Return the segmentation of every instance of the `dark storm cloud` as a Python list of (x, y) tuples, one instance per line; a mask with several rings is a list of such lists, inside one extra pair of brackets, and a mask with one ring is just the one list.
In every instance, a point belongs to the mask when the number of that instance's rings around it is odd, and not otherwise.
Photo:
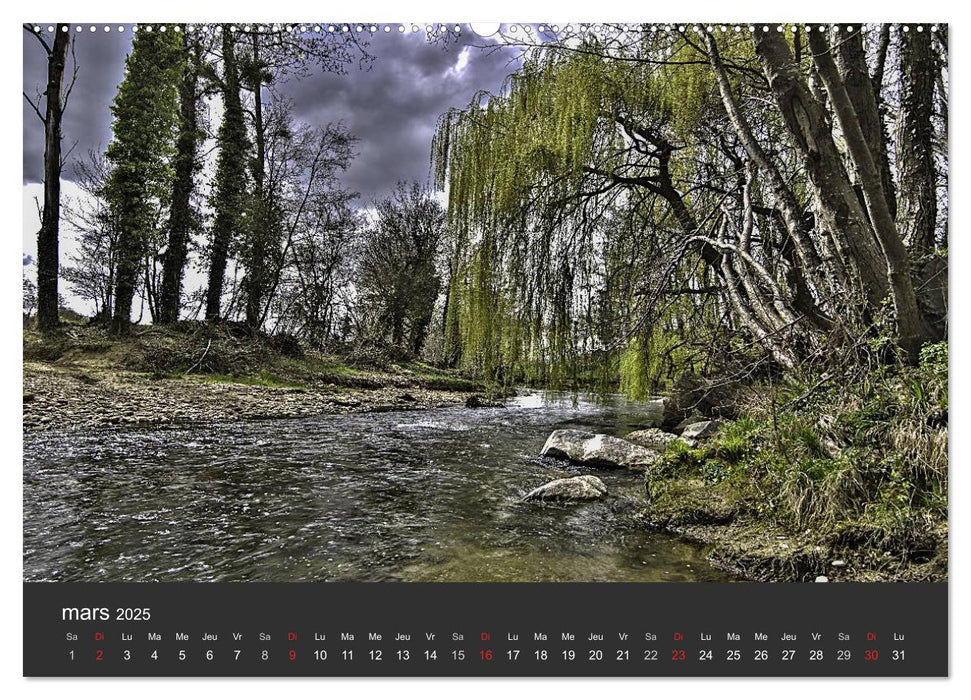
[[(472, 44), (483, 44), (485, 40), (466, 33), (445, 48), (426, 42), (424, 32), (376, 35), (367, 50), (376, 57), (368, 70), (359, 70), (356, 65), (350, 66), (345, 75), (319, 74), (280, 86), (280, 92), (292, 98), (298, 118), (307, 123), (318, 124), (342, 120), (359, 140), (357, 146), (358, 155), (345, 178), (347, 188), (360, 192), (364, 204), (390, 190), (398, 180), (427, 180), (430, 148), (438, 117), (452, 107), (465, 107), (478, 90), (496, 91), (514, 67), (509, 62), (516, 55), (508, 50), (495, 51), (478, 48)], [(465, 66), (458, 66), (463, 51), (467, 52)]]
[[(294, 101), (297, 119), (314, 126), (341, 120), (358, 139), (358, 156), (344, 179), (347, 188), (361, 193), (360, 204), (366, 205), (389, 190), (400, 180), (427, 181), (430, 145), (438, 117), (451, 107), (465, 107), (478, 90), (497, 91), (506, 75), (515, 70), (515, 51), (475, 48), (490, 43), (466, 30), (445, 48), (426, 42), (424, 31), (379, 33), (372, 37), (368, 50), (375, 58), (368, 70), (360, 70), (355, 62), (343, 75), (319, 73), (311, 68), (307, 77), (294, 78), (274, 88)], [(77, 144), (71, 158), (83, 157), (89, 149), (103, 148), (110, 139), (110, 105), (122, 77), (125, 56), (130, 47), (131, 33), (99, 32), (77, 36), (76, 51), (79, 74), (64, 120), (65, 149)], [(24, 182), (39, 182), (42, 176), (43, 129), (29, 105), (24, 106)], [(33, 97), (44, 86), (47, 58), (34, 37), (24, 36), (24, 91)], [(467, 50), (467, 61), (463, 67), (458, 66), (463, 50)], [(71, 180), (70, 166), (63, 175)]]
[[(67, 179), (73, 178), (73, 170), (70, 164), (78, 157), (85, 157), (89, 150), (104, 148), (110, 140), (110, 106), (123, 75), (125, 57), (131, 46), (131, 32), (118, 33), (116, 27), (106, 34), (100, 26), (94, 34), (86, 29), (74, 35), (74, 55), (78, 69), (77, 79), (64, 115), (62, 125), (64, 153), (73, 148), (63, 176)], [(24, 104), (24, 134), (23, 179), (25, 183), (43, 181), (44, 126), (25, 99)], [(36, 94), (46, 88), (47, 62), (46, 54), (36, 38), (24, 32), (23, 43), (24, 76), (23, 91), (36, 102)], [(70, 80), (74, 62), (69, 54), (65, 83)], [(50, 45), (51, 39), (44, 25), (42, 35)]]

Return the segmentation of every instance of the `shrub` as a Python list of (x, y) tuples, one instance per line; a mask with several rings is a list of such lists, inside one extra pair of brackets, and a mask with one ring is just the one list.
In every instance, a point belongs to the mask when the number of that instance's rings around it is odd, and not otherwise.
[(708, 483), (730, 482), (733, 496), (790, 531), (814, 530), (820, 538), (836, 542), (869, 542), (903, 561), (935, 551), (938, 563), (946, 567), (947, 484), (947, 344), (926, 345), (916, 367), (881, 368), (856, 383), (819, 389), (800, 402), (779, 402), (779, 394), (805, 397), (806, 390), (779, 386), (751, 392), (744, 417), (728, 426), (708, 443), (694, 449), (675, 442), (665, 451), (663, 473), (681, 479), (702, 479)]

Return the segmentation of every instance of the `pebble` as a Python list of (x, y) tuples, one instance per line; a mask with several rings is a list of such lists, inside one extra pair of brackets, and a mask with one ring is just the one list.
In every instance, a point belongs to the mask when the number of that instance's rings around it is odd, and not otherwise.
[(842, 560), (835, 560), (831, 562), (831, 565), (836, 568), (843, 568), (846, 566), (846, 562)]
[(828, 577), (821, 575), (816, 577), (814, 582), (817, 583), (828, 583), (829, 581)]

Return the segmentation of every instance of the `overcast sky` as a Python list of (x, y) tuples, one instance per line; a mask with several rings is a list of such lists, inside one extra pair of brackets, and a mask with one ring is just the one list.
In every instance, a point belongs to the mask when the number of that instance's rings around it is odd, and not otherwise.
[[(426, 43), (424, 28), (418, 32), (378, 31), (367, 50), (375, 57), (368, 71), (351, 64), (343, 75), (314, 72), (308, 77), (292, 79), (276, 88), (294, 100), (297, 119), (316, 126), (341, 119), (359, 139), (358, 154), (345, 180), (346, 187), (361, 193), (364, 204), (389, 190), (397, 180), (427, 180), (430, 142), (438, 116), (451, 107), (465, 107), (477, 90), (495, 91), (515, 66), (509, 63), (517, 54), (509, 49), (488, 51), (473, 47), (490, 43), (466, 29), (447, 49)], [(77, 82), (64, 117), (64, 149), (75, 147), (71, 157), (84, 156), (90, 149), (103, 149), (111, 139), (109, 108), (123, 77), (125, 57), (131, 46), (132, 32), (119, 33), (114, 26), (110, 32), (82, 32), (76, 36)], [(43, 134), (41, 122), (24, 101), (24, 184), (42, 182)], [(24, 34), (24, 91), (32, 97), (43, 87), (46, 74), (46, 57), (36, 38)], [(69, 164), (62, 177), (70, 181), (74, 174)]]

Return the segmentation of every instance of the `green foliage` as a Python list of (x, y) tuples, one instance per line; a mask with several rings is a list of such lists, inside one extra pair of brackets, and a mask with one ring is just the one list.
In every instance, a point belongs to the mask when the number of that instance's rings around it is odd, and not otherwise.
[(137, 34), (126, 62), (125, 78), (111, 107), (113, 137), (106, 154), (113, 167), (108, 186), (108, 196), (112, 203), (127, 215), (126, 221), (146, 229), (153, 215), (150, 204), (156, 203), (168, 193), (172, 172), (171, 158), (175, 149), (173, 129), (178, 119), (178, 83), (184, 59), (177, 33), (141, 31)]
[[(713, 346), (687, 328), (719, 328), (719, 314), (709, 295), (688, 293), (653, 306), (644, 286), (666, 283), (689, 290), (710, 285), (710, 270), (690, 259), (670, 267), (659, 280), (672, 223), (670, 207), (660, 198), (621, 188), (606, 174), (616, 172), (635, 177), (655, 174), (650, 133), (659, 132), (667, 139), (691, 141), (720, 103), (706, 57), (680, 36), (644, 34), (641, 41), (607, 47), (597, 37), (585, 36), (576, 47), (529, 52), (521, 69), (509, 78), (498, 95), (477, 94), (467, 108), (444, 114), (433, 143), (432, 163), (437, 185), (447, 188), (449, 221), (456, 239), (446, 321), (446, 354), (452, 363), (487, 379), (536, 383), (559, 387), (597, 387), (641, 399), (657, 392), (680, 373), (695, 370)], [(706, 154), (692, 145), (679, 145), (669, 164), (674, 178), (695, 181)], [(752, 59), (751, 42), (735, 41), (725, 46), (726, 55), (738, 60)], [(641, 151), (630, 147), (634, 131), (639, 133)], [(605, 193), (602, 200), (585, 194), (591, 190)]]
[[(764, 399), (753, 399), (748, 415), (725, 427), (710, 441), (694, 449), (676, 442), (666, 449), (661, 474), (675, 481), (700, 478), (713, 485), (727, 482), (740, 507), (747, 508), (793, 532), (811, 531), (818, 537), (837, 542), (862, 540), (906, 557), (931, 546), (937, 532), (947, 524), (947, 429), (940, 416), (946, 388), (947, 344), (927, 349), (920, 367), (885, 371), (863, 383), (820, 391), (806, 404), (781, 409)], [(914, 386), (921, 386), (923, 401), (913, 401)], [(663, 483), (654, 490), (663, 494)]]
[(919, 364), (922, 370), (931, 373), (936, 381), (946, 383), (948, 370), (948, 343), (945, 341), (937, 343), (925, 345), (920, 351), (919, 360)]
[(650, 398), (655, 388), (651, 378), (650, 365), (650, 357), (643, 344), (635, 338), (621, 355), (619, 366), (620, 384), (620, 391), (633, 400), (644, 400)]
[(733, 430), (722, 435), (715, 443), (710, 451), (711, 457), (728, 465), (736, 464), (743, 460), (752, 448), (751, 435)]
[(160, 215), (170, 191), (173, 173), (172, 160), (175, 150), (175, 129), (178, 119), (178, 84), (184, 58), (177, 32), (143, 31), (137, 34), (126, 62), (125, 77), (111, 108), (113, 137), (106, 155), (112, 169), (104, 192), (119, 232), (117, 286), (114, 315), (120, 329), (127, 328), (140, 264), (152, 243), (161, 244)]

